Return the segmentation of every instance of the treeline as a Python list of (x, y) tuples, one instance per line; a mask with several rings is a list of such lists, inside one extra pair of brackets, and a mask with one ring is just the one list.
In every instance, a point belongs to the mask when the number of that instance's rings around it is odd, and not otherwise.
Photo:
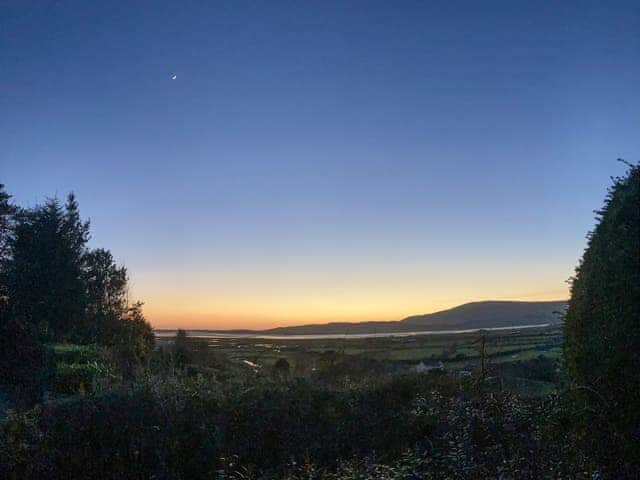
[(50, 344), (64, 342), (102, 345), (110, 349), (126, 374), (146, 360), (154, 349), (154, 335), (151, 327), (143, 315), (141, 302), (128, 303), (128, 278), (126, 268), (117, 264), (109, 250), (101, 248), (89, 249), (90, 223), (81, 218), (77, 200), (72, 193), (67, 196), (66, 203), (53, 198), (31, 208), (22, 208), (14, 204), (4, 186), (0, 184), (0, 385), (17, 406), (27, 406), (37, 401), (47, 386), (47, 379), (52, 373)]

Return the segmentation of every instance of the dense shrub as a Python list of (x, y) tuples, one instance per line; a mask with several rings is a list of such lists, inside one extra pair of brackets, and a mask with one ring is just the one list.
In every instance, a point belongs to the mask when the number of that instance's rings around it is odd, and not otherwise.
[[(439, 379), (421, 376), (400, 378), (381, 387), (355, 389), (344, 391), (317, 388), (304, 381), (297, 381), (281, 388), (271, 386), (258, 393), (254, 390), (228, 397), (225, 410), (227, 414), (221, 419), (225, 436), (225, 451), (237, 456), (242, 464), (264, 469), (270, 468), (274, 465), (286, 465), (292, 458), (299, 462), (306, 458), (311, 458), (323, 465), (334, 465), (338, 459), (375, 453), (383, 458), (392, 458), (406, 448), (421, 442), (431, 434), (433, 429), (432, 419), (421, 419), (414, 416), (412, 402), (419, 392), (429, 388), (454, 389), (450, 379), (443, 377)], [(248, 443), (246, 438), (255, 438), (254, 443)]]
[(110, 334), (106, 342), (112, 354), (112, 360), (116, 363), (119, 370), (126, 378), (131, 378), (139, 367), (147, 365), (152, 357), (155, 345), (155, 338), (152, 327), (146, 320), (142, 312), (142, 303), (138, 302), (127, 309), (126, 314), (117, 324), (117, 326)]
[(102, 391), (115, 384), (121, 379), (114, 367), (109, 363), (102, 361), (93, 360), (85, 363), (58, 363), (56, 370), (55, 385), (55, 392), (58, 394), (72, 395), (77, 394), (88, 394)]
[(565, 426), (573, 424), (571, 410), (561, 397), (551, 396), (544, 399), (525, 400), (506, 394), (495, 394), (479, 399), (442, 395), (436, 390), (414, 401), (416, 416), (429, 416), (437, 422), (436, 434), (431, 436), (426, 448), (406, 449), (395, 461), (383, 462), (371, 457), (357, 458), (341, 463), (337, 471), (310, 476), (301, 468), (291, 478), (319, 478), (337, 480), (464, 479), (593, 479), (596, 471), (581, 453), (573, 448), (575, 432)]
[(134, 391), (82, 397), (46, 404), (28, 413), (13, 416), (1, 425), (0, 439), (0, 478), (217, 478), (345, 478), (532, 478), (586, 478), (596, 470), (576, 448), (573, 412), (558, 397), (524, 400), (499, 391), (477, 397), (472, 383), (439, 374), (411, 375), (396, 377), (385, 385), (347, 390), (320, 388), (307, 382), (263, 383), (253, 380), (250, 384), (225, 386), (191, 377), (152, 378)]
[(216, 412), (215, 403), (202, 396), (176, 395), (171, 398), (155, 396), (146, 389), (133, 393), (112, 392), (98, 396), (78, 397), (41, 406), (31, 412), (15, 415), (3, 424), (0, 439), (0, 478), (32, 478), (62, 479), (75, 478), (118, 478), (137, 479), (210, 478), (213, 474), (219, 457), (217, 453), (218, 431), (211, 418)]
[(495, 368), (500, 377), (507, 379), (514, 378), (529, 380), (548, 382), (554, 382), (558, 381), (559, 375), (557, 362), (543, 355), (537, 357), (525, 360), (520, 360), (513, 362), (505, 362), (497, 364)]
[(603, 209), (598, 212), (598, 224), (588, 238), (588, 246), (573, 278), (571, 293), (565, 324), (564, 359), (576, 382), (585, 406), (595, 416), (587, 418), (587, 422), (613, 425), (615, 434), (604, 442), (609, 446), (615, 446), (619, 458), (640, 458), (640, 219), (640, 166), (631, 166), (625, 178), (616, 178), (608, 193)]
[(182, 329), (178, 329), (177, 331), (171, 347), (171, 355), (174, 367), (181, 368), (190, 363), (191, 363), (193, 356), (189, 348), (186, 331)]
[(0, 386), (9, 396), (13, 405), (18, 408), (28, 408), (41, 399), (45, 390), (51, 386), (55, 373), (55, 366), (51, 349), (38, 341), (34, 326), (15, 317), (4, 315), (0, 306)]

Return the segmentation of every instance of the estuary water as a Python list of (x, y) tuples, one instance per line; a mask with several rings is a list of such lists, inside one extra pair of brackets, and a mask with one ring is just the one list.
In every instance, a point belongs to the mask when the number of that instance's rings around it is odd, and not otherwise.
[[(188, 336), (192, 338), (250, 338), (280, 340), (305, 340), (324, 339), (367, 338), (390, 337), (403, 337), (423, 335), (436, 335), (455, 334), (472, 333), (482, 331), (518, 330), (532, 328), (541, 328), (550, 326), (549, 322), (542, 324), (514, 326), (450, 330), (411, 331), (399, 332), (369, 333), (351, 334), (347, 333), (343, 334), (303, 334), (277, 335), (263, 334), (258, 332), (254, 333), (227, 333), (218, 331), (196, 330), (186, 330)], [(154, 333), (158, 337), (172, 337), (176, 335), (176, 330), (161, 330)]]

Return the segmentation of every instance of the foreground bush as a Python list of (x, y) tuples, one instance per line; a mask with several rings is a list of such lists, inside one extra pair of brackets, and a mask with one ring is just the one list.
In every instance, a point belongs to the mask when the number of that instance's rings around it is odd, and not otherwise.
[(207, 409), (202, 408), (203, 399), (186, 397), (178, 401), (161, 401), (146, 390), (134, 393), (110, 393), (93, 397), (78, 397), (42, 406), (30, 412), (13, 416), (2, 427), (2, 439), (0, 443), (0, 478), (24, 479), (29, 478), (63, 479), (78, 478), (118, 478), (137, 479), (160, 478), (212, 478), (217, 460), (218, 430), (206, 414), (215, 413), (215, 404), (209, 404)]
[(625, 178), (615, 178), (602, 210), (598, 211), (598, 224), (588, 238), (588, 245), (572, 283), (571, 296), (566, 316), (565, 327), (564, 360), (576, 383), (576, 406), (584, 411), (585, 421), (597, 432), (596, 441), (608, 445), (615, 454), (609, 453), (603, 460), (613, 465), (626, 463), (628, 458), (640, 458), (640, 166), (631, 166)]
[(227, 388), (201, 378), (154, 377), (133, 391), (74, 398), (43, 405), (27, 413), (15, 415), (2, 424), (0, 436), (0, 478), (126, 478), (130, 479), (255, 478), (390, 478), (590, 478), (598, 468), (584, 453), (573, 410), (558, 396), (526, 400), (501, 392), (478, 394), (473, 381), (456, 380), (441, 374), (403, 376), (376, 387), (334, 391), (304, 382), (269, 384), (257, 382)]
[(9, 397), (11, 405), (17, 408), (29, 408), (42, 399), (44, 391), (51, 386), (55, 377), (55, 367), (52, 350), (37, 340), (33, 326), (19, 319), (6, 315), (0, 304), (0, 393), (4, 392)]

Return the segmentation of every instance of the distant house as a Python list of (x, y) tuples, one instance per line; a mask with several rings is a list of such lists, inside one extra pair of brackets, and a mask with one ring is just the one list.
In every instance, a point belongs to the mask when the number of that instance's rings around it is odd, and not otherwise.
[(434, 370), (438, 370), (442, 371), (445, 369), (444, 365), (442, 361), (433, 362), (422, 360), (414, 367), (416, 372), (422, 373)]

